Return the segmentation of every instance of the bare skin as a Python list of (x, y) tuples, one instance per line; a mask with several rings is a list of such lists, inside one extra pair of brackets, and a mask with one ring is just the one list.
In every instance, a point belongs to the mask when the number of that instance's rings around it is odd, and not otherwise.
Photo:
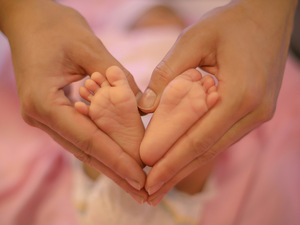
[(140, 99), (139, 104), (140, 109), (145, 112), (153, 112), (158, 106), (164, 90), (173, 79), (188, 69), (198, 67), (216, 76), (218, 80), (218, 91), (221, 101), (202, 118), (192, 125), (185, 134), (177, 139), (170, 149), (165, 149), (166, 153), (153, 167), (146, 181), (146, 190), (160, 186), (159, 190), (148, 198), (151, 201), (155, 201), (172, 189), (174, 185), (194, 171), (200, 168), (230, 146), (261, 124), (271, 119), (274, 113), (283, 75), (289, 44), (290, 37), (293, 26), (293, 17), (296, 6), (298, 0), (234, 0), (228, 5), (215, 9), (207, 14), (196, 23), (183, 31), (171, 49), (154, 70), (148, 88)]
[(195, 69), (190, 69), (174, 79), (173, 81), (168, 84), (163, 93), (159, 104), (154, 114), (146, 131), (145, 136), (141, 144), (140, 154), (144, 163), (149, 166), (153, 166), (171, 147), (173, 143), (187, 131), (189, 127), (202, 117), (216, 102), (218, 99), (218, 94), (216, 91), (213, 78), (209, 76), (202, 77), (201, 73)]
[(121, 146), (121, 148), (129, 154), (142, 166), (139, 154), (139, 150), (140, 144), (144, 135), (144, 127), (138, 111), (136, 98), (131, 89), (124, 73), (119, 67), (114, 66), (107, 69), (105, 76), (97, 72), (93, 73), (90, 79), (85, 82), (85, 86), (80, 87), (80, 96), (90, 103), (89, 106), (82, 102), (77, 102), (75, 105), (76, 109), (81, 113), (90, 117), (100, 129), (108, 135), (117, 143)]
[[(14, 69), (23, 118), (29, 125), (37, 127), (48, 133), (51, 137), (83, 162), (95, 168), (109, 177), (127, 192), (137, 197), (147, 199), (147, 193), (142, 190), (138, 190), (134, 187), (143, 187), (146, 177), (140, 165), (131, 156), (127, 154), (110, 138), (103, 132), (87, 117), (75, 110), (65, 91), (65, 87), (95, 71), (105, 73), (106, 69), (113, 65), (118, 65), (125, 73), (128, 81), (133, 92), (137, 95), (139, 90), (130, 74), (107, 50), (99, 39), (94, 33), (80, 13), (73, 9), (62, 5), (54, 1), (44, 0), (32, 0), (20, 1), (0, 0), (0, 29), (8, 39), (11, 47)], [(133, 187), (126, 180), (131, 180), (138, 184)]]
[[(227, 6), (220, 8), (183, 32), (173, 47), (154, 72), (149, 87), (153, 95), (148, 90), (138, 106), (145, 112), (153, 112), (157, 106), (163, 90), (171, 80), (188, 69), (199, 66), (216, 75), (219, 80), (218, 92), (222, 100), (218, 106), (214, 107), (205, 118), (200, 120), (192, 126), (183, 138), (179, 138), (168, 152), (168, 156), (158, 162), (160, 166), (154, 166), (147, 180), (148, 187), (164, 183), (160, 191), (149, 198), (153, 199), (166, 193), (179, 181), (237, 141), (256, 127), (272, 117), (280, 88), (289, 42), (294, 12), (297, 0), (236, 0)], [(23, 118), (29, 124), (43, 130), (78, 158), (106, 174), (128, 192), (137, 194), (136, 189), (128, 184), (125, 179), (135, 180), (140, 186), (144, 186), (146, 178), (138, 163), (131, 157), (125, 155), (120, 147), (103, 133), (97, 130), (97, 126), (73, 108), (72, 104), (64, 94), (63, 88), (72, 83), (95, 71), (105, 72), (110, 65), (120, 65), (107, 51), (101, 42), (93, 33), (79, 13), (52, 1), (44, 0), (34, 0), (20, 1), (0, 0), (0, 28), (10, 42)], [(135, 94), (139, 91), (128, 71), (127, 77)], [(159, 167), (165, 168), (173, 173), (163, 173)], [(121, 161), (116, 160), (121, 153), (124, 157)], [(147, 193), (137, 192), (141, 196)]]
[[(182, 135), (187, 127), (196, 121), (202, 116), (215, 104), (218, 99), (218, 95), (212, 78), (208, 76), (203, 78), (200, 72), (194, 69), (190, 69), (171, 82), (164, 92), (163, 97), (159, 106), (154, 114), (144, 138), (144, 128), (137, 107), (136, 99), (127, 81), (125, 74), (120, 68), (113, 66), (108, 69), (105, 76), (97, 72), (93, 73), (91, 76), (80, 89), (80, 96), (90, 103), (90, 106), (83, 102), (79, 102), (75, 103), (75, 108), (81, 113), (88, 116), (93, 120), (97, 127), (111, 137), (114, 141), (118, 143), (122, 149), (134, 158), (142, 167), (142, 163), (139, 156), (148, 155), (164, 154), (163, 150), (175, 139)], [(181, 182), (177, 187), (182, 191), (192, 194), (200, 191), (206, 179), (197, 179), (195, 183), (195, 177), (205, 177), (209, 175), (210, 167), (209, 169), (196, 171), (191, 178)], [(173, 138), (170, 134), (175, 129), (179, 131)], [(153, 189), (147, 191), (150, 193), (157, 191)], [(152, 205), (156, 205), (156, 202), (151, 202)], [(203, 176), (203, 171), (205, 171), (206, 176)], [(185, 111), (184, 115), (181, 110)], [(168, 139), (172, 140), (167, 143)], [(148, 161), (146, 164), (151, 165)], [(155, 148), (153, 147), (154, 142)]]

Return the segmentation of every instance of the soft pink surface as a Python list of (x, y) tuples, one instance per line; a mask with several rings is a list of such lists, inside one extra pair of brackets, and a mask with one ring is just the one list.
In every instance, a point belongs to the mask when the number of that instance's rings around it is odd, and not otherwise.
[[(221, 156), (214, 173), (217, 184), (217, 196), (209, 202), (203, 213), (204, 217), (200, 224), (211, 225), (230, 225), (234, 224), (245, 225), (261, 224), (268, 225), (295, 225), (300, 223), (300, 142), (299, 138), (300, 126), (300, 68), (293, 59), (289, 58), (287, 65), (281, 93), (278, 102), (276, 114), (272, 120), (254, 131)], [(13, 81), (11, 65), (2, 61), (0, 69), (0, 197), (0, 224), (7, 225), (17, 225), (22, 224), (41, 225), (77, 224), (71, 200), (71, 169), (68, 154), (45, 134), (39, 130), (28, 126), (21, 120), (19, 105)], [(82, 6), (82, 1), (74, 1), (73, 5), (79, 9), (88, 20), (93, 27), (98, 29), (102, 26), (100, 20), (94, 20), (111, 7), (113, 1), (94, 1), (94, 7)], [(103, 3), (107, 4), (97, 11), (95, 5)], [(1, 51), (1, 56), (5, 54), (4, 58), (5, 62), (9, 62), (9, 56)]]
[(0, 70), (0, 89), (0, 193), (0, 225), (63, 225), (67, 224), (76, 225), (77, 223), (71, 200), (71, 169), (69, 159), (66, 155), (67, 153), (50, 138), (38, 129), (30, 127), (22, 120), (20, 113), (20, 109), (18, 100), (13, 82), (11, 65), (6, 61), (5, 65)]

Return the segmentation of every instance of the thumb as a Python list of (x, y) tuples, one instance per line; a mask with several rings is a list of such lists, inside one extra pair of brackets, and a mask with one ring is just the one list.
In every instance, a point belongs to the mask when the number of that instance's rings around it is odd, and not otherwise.
[(200, 63), (203, 57), (200, 52), (201, 52), (201, 45), (200, 47), (196, 36), (193, 35), (194, 33), (193, 29), (190, 29), (183, 32), (179, 37), (175, 43), (161, 62), (157, 65), (152, 74), (151, 79), (147, 88), (139, 100), (138, 105), (141, 111), (148, 113), (154, 112), (159, 103), (162, 93), (169, 82), (185, 71), (191, 68), (196, 68)]

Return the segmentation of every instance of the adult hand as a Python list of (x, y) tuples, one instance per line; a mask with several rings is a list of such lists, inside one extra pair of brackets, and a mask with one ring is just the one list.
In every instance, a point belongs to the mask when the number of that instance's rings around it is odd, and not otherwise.
[(177, 183), (193, 171), (212, 159), (262, 123), (272, 118), (280, 88), (287, 54), (292, 27), (294, 10), (297, 2), (292, 0), (287, 1), (275, 0), (242, 0), (232, 2), (228, 5), (217, 9), (208, 14), (197, 23), (185, 30), (165, 57), (153, 72), (148, 88), (139, 102), (140, 109), (145, 112), (153, 112), (159, 103), (160, 96), (168, 83), (177, 76), (188, 69), (199, 67), (204, 70), (215, 75), (218, 80), (218, 92), (221, 100), (203, 117), (196, 123), (168, 149), (162, 149), (166, 154), (161, 158), (150, 154), (142, 159), (145, 164), (154, 165), (147, 178), (145, 187), (150, 196), (148, 201), (157, 203), (160, 198), (165, 194)]
[(72, 9), (48, 0), (34, 0), (20, 1), (0, 0), (0, 28), (7, 37), (10, 43), (15, 71), (18, 93), (20, 99), (23, 118), (29, 124), (45, 131), (54, 139), (82, 161), (96, 168), (111, 178), (125, 190), (139, 199), (144, 199), (148, 196), (144, 191), (140, 191), (145, 182), (145, 175), (142, 169), (136, 161), (122, 150), (116, 143), (100, 130), (96, 126), (90, 119), (77, 112), (70, 101), (66, 96), (63, 89), (70, 84), (83, 78), (88, 74), (98, 71), (104, 74), (108, 66), (117, 65), (122, 68), (128, 76), (128, 80), (134, 93), (138, 94), (139, 90), (130, 74), (110, 55), (101, 42), (94, 34), (87, 23), (79, 13)]

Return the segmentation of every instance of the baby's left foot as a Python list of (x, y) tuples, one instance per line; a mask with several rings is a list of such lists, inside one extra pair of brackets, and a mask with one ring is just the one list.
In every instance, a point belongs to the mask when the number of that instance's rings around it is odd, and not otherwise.
[(139, 154), (139, 149), (144, 133), (144, 128), (138, 111), (136, 98), (130, 87), (123, 71), (118, 66), (111, 66), (106, 73), (106, 77), (97, 72), (93, 73), (90, 79), (85, 82), (85, 86), (80, 87), (80, 93), (81, 97), (90, 102), (89, 106), (82, 102), (75, 103), (75, 108), (81, 113), (89, 116), (94, 121), (96, 125), (116, 142), (120, 145), (123, 150), (129, 154), (141, 165), (142, 165)]
[(197, 121), (214, 105), (219, 98), (213, 78), (209, 76), (203, 78), (200, 72), (195, 69), (190, 69), (177, 77), (167, 85), (163, 93), (159, 104), (148, 126), (140, 148), (140, 152), (142, 160), (146, 165), (152, 166), (167, 152), (180, 136), (181, 136)]

